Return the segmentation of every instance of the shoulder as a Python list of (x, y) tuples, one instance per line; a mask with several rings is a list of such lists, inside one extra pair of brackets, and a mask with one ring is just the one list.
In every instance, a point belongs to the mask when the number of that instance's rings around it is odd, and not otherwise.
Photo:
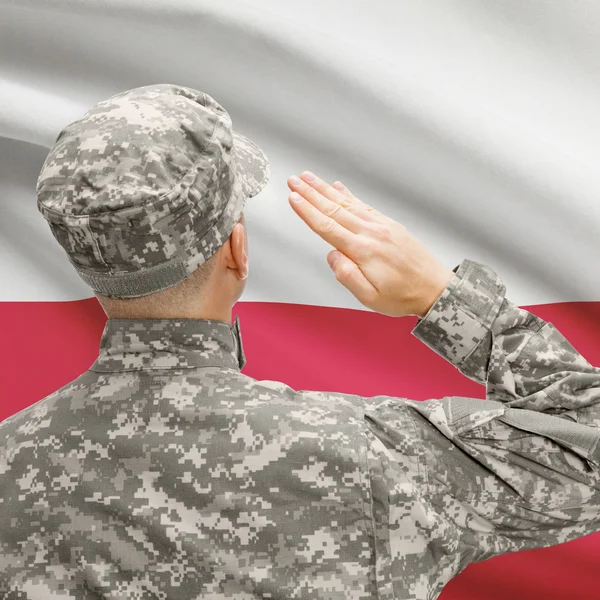
[(297, 390), (283, 382), (272, 380), (257, 380), (238, 372), (232, 379), (232, 385), (243, 386), (250, 397), (254, 398), (258, 401), (268, 403), (271, 407), (284, 406), (292, 408), (297, 411), (303, 410), (325, 414), (336, 414), (341, 415), (345, 414), (362, 419), (364, 415), (365, 399), (359, 395), (330, 391), (308, 390)]
[(79, 391), (89, 388), (90, 384), (97, 379), (95, 374), (86, 371), (79, 376), (43, 398), (18, 411), (5, 419), (0, 424), (0, 437), (4, 442), (10, 434), (30, 434), (41, 428), (48, 427), (57, 415), (69, 406), (71, 398)]

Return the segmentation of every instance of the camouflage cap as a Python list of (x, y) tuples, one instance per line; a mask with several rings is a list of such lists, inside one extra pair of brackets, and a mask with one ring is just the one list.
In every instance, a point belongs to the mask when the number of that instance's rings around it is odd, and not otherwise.
[(38, 208), (48, 221), (53, 234), (64, 249), (81, 278), (95, 290), (105, 295), (125, 298), (141, 296), (168, 288), (183, 280), (217, 251), (227, 239), (241, 215), (246, 199), (255, 195), (265, 187), (269, 177), (269, 160), (254, 143), (234, 131), (227, 111), (208, 94), (182, 86), (160, 84), (137, 88), (117, 94), (95, 106), (82, 117), (62, 130), (44, 162), (37, 184)]

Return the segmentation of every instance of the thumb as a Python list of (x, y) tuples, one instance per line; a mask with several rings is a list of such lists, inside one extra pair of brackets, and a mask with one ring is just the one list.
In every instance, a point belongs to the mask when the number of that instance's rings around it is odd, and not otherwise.
[(327, 261), (330, 267), (333, 271), (337, 280), (353, 294), (360, 302), (369, 307), (369, 303), (374, 301), (377, 296), (377, 289), (368, 281), (359, 268), (352, 260), (338, 250), (333, 250), (327, 256)]

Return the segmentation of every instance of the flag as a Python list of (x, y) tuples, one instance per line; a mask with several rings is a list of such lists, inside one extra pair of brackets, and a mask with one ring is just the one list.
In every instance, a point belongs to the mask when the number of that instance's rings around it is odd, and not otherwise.
[[(283, 3), (277, 0), (240, 0), (233, 2), (148, 0), (142, 4), (129, 0), (1, 0), (0, 46), (4, 69), (0, 81), (0, 389), (0, 420), (42, 399), (86, 370), (95, 359), (105, 316), (91, 292), (77, 276), (36, 208), (35, 182), (47, 152), (60, 130), (97, 102), (126, 89), (157, 83), (186, 85), (209, 93), (230, 112), (235, 128), (264, 148), (273, 166), (270, 186), (246, 204), (250, 267), (246, 290), (232, 313), (239, 316), (247, 363), (243, 372), (254, 378), (283, 381), (294, 388), (423, 399), (455, 395), (485, 398), (485, 388), (467, 379), (410, 334), (417, 317), (391, 318), (366, 310), (338, 283), (324, 259), (330, 248), (303, 224), (288, 205), (286, 178), (308, 168), (329, 181), (342, 180), (357, 196), (403, 224), (451, 269), (466, 257), (491, 266), (507, 286), (507, 298), (555, 325), (591, 364), (600, 365), (600, 269), (598, 259), (600, 222), (599, 117), (600, 92), (596, 84), (600, 7), (590, 3), (481, 3), (468, 0), (423, 3), (347, 0)], [(598, 596), (600, 535), (596, 534), (559, 546), (505, 555), (469, 566), (443, 589), (442, 600), (592, 600)]]

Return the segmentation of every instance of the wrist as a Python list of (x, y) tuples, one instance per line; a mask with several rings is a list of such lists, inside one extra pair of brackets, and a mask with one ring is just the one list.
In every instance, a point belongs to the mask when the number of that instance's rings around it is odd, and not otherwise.
[(454, 276), (455, 272), (449, 269), (445, 269), (427, 289), (423, 295), (420, 311), (416, 314), (420, 318), (424, 318), (431, 309), (435, 303), (441, 296)]

